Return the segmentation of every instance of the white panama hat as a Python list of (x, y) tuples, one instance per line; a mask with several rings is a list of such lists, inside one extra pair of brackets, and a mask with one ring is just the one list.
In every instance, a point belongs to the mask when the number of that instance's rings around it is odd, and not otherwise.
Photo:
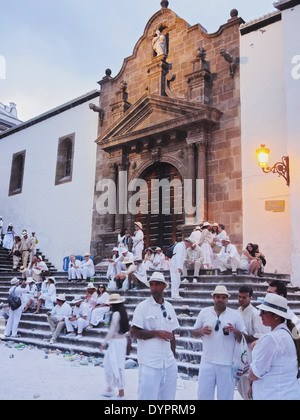
[(217, 294), (222, 295), (227, 295), (228, 297), (228, 298), (232, 296), (229, 294), (227, 289), (226, 286), (222, 285), (217, 285), (214, 291), (211, 295), (213, 296)]
[(257, 307), (257, 309), (266, 311), (267, 312), (271, 312), (285, 319), (291, 319), (291, 317), (289, 314), (289, 310), (288, 306), (287, 301), (284, 297), (272, 293), (268, 293), (265, 298), (263, 303)]
[(164, 274), (160, 272), (154, 272), (151, 276), (149, 280), (145, 283), (146, 285), (146, 286), (150, 287), (150, 282), (153, 281), (160, 282), (166, 284), (166, 285), (168, 289), (169, 285), (165, 278)]
[(109, 300), (104, 304), (109, 305), (124, 303), (125, 302), (125, 298), (121, 296), (118, 294), (112, 294), (111, 296), (110, 294)]

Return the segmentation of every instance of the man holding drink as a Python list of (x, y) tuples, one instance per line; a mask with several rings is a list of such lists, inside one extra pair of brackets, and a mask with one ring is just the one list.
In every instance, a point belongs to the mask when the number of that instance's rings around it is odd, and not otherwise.
[(212, 294), (214, 301), (214, 306), (203, 309), (199, 314), (195, 324), (195, 328), (193, 332), (194, 337), (203, 339), (203, 353), (200, 366), (199, 373), (198, 400), (213, 400), (215, 393), (215, 387), (217, 387), (217, 396), (219, 400), (233, 400), (235, 387), (235, 382), (232, 377), (231, 370), (235, 344), (236, 340), (240, 342), (243, 336), (247, 334), (246, 328), (243, 319), (237, 311), (229, 308), (227, 306), (230, 295), (225, 286), (218, 285)]

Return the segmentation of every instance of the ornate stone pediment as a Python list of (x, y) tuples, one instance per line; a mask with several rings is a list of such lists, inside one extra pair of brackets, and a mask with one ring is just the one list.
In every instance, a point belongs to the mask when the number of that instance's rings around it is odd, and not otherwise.
[(218, 123), (223, 115), (222, 112), (215, 108), (178, 99), (169, 98), (156, 95), (145, 94), (139, 101), (128, 109), (123, 116), (112, 125), (109, 129), (99, 136), (96, 142), (102, 149), (109, 152), (116, 148), (152, 136), (163, 133), (186, 128), (203, 123), (207, 125), (212, 126)]

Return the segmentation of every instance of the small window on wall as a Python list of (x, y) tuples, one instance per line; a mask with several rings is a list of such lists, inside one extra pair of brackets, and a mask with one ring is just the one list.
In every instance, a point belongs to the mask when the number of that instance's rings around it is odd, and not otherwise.
[(58, 148), (57, 161), (56, 172), (55, 185), (58, 185), (72, 181), (73, 165), (74, 152), (74, 148), (75, 134), (70, 135), (65, 137), (60, 138), (58, 142)]
[(11, 196), (22, 193), (23, 181), (25, 163), (25, 159), (26, 151), (22, 151), (13, 155), (12, 161), (11, 172), (9, 190), (9, 196)]

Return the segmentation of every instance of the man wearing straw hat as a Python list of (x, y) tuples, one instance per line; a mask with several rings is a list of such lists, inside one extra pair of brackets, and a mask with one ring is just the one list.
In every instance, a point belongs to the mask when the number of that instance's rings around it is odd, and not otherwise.
[(179, 328), (178, 320), (172, 305), (164, 300), (164, 291), (168, 285), (162, 272), (154, 272), (149, 281), (145, 284), (150, 288), (151, 296), (147, 299), (138, 305), (134, 313), (131, 330), (131, 336), (138, 341), (139, 382), (138, 393), (138, 400), (175, 400), (177, 382), (177, 364), (174, 356), (175, 352), (175, 340), (174, 331)]
[(203, 352), (199, 372), (198, 400), (213, 400), (215, 393), (215, 387), (217, 387), (217, 396), (219, 400), (233, 400), (235, 387), (235, 381), (233, 380), (231, 371), (234, 353), (235, 341), (241, 341), (243, 335), (247, 334), (245, 325), (243, 319), (237, 311), (227, 307), (229, 295), (226, 287), (222, 285), (218, 285), (212, 294), (214, 301), (214, 306), (205, 308), (199, 313), (193, 334), (196, 338), (202, 338), (203, 342)]
[(47, 319), (51, 330), (52, 336), (49, 344), (54, 344), (56, 341), (65, 325), (65, 318), (72, 316), (72, 310), (70, 306), (66, 301), (66, 296), (63, 294), (59, 294), (57, 297), (57, 304), (52, 311), (47, 313)]

